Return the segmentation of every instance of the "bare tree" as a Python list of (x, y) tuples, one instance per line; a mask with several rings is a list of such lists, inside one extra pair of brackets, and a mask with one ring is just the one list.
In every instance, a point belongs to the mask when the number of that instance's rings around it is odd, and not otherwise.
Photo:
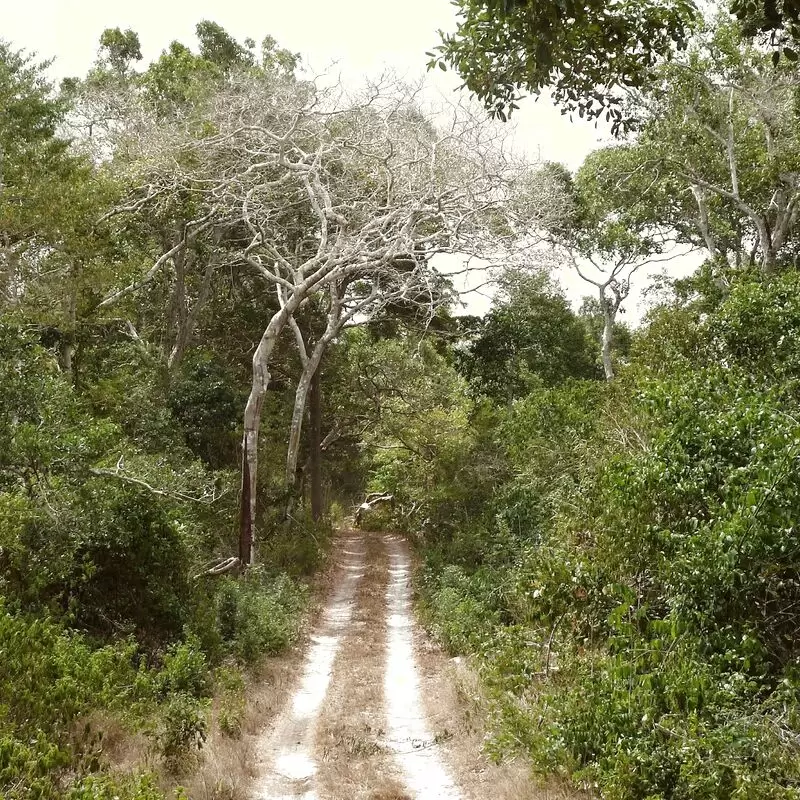
[(393, 283), (393, 275), (375, 274), (370, 281), (361, 280), (330, 284), (325, 312), (326, 326), (323, 332), (313, 340), (307, 343), (300, 326), (294, 317), (288, 321), (295, 337), (302, 367), (296, 390), (286, 463), (285, 484), (290, 490), (296, 482), (298, 457), (304, 414), (312, 383), (327, 350), (344, 328), (368, 323), (392, 304), (398, 304), (430, 318), (440, 306), (452, 303), (453, 296), (441, 286), (441, 278), (429, 259), (418, 253), (416, 257), (408, 256), (397, 261), (408, 266), (401, 283)]
[[(198, 264), (190, 253), (197, 242), (225, 234), (229, 259), (249, 269), (255, 278), (272, 287), (280, 302), (269, 315), (253, 356), (252, 386), (243, 416), (240, 557), (242, 564), (252, 564), (261, 408), (271, 380), (271, 358), (280, 335), (314, 297), (328, 297), (326, 331), (305, 355), (291, 430), (287, 472), (296, 455), (308, 387), (325, 350), (345, 325), (376, 310), (390, 298), (407, 298), (431, 280), (431, 260), (441, 253), (459, 253), (466, 257), (495, 254), (516, 235), (503, 214), (507, 190), (516, 166), (501, 145), (505, 132), (465, 106), (451, 104), (431, 115), (420, 110), (418, 91), (387, 78), (352, 95), (339, 86), (299, 82), (281, 76), (246, 73), (231, 76), (185, 115), (164, 119), (135, 98), (123, 107), (125, 118), (105, 122), (99, 154), (133, 187), (125, 201), (102, 221), (107, 224), (135, 216), (171, 220), (171, 231), (147, 270), (108, 292), (98, 306), (104, 309), (142, 288), (168, 269), (173, 277), (174, 343), (166, 359), (175, 365), (186, 346), (207, 293), (214, 264)], [(202, 269), (199, 291), (190, 307), (186, 294), (186, 274), (189, 269)]]
[[(240, 187), (243, 218), (253, 236), (243, 258), (280, 292), (281, 304), (268, 323), (253, 357), (253, 381), (244, 416), (240, 559), (252, 564), (261, 405), (270, 380), (270, 359), (279, 335), (309, 298), (324, 290), (331, 298), (327, 330), (307, 359), (299, 387), (286, 474), (290, 476), (308, 384), (326, 347), (347, 321), (385, 301), (387, 294), (402, 298), (426, 280), (430, 258), (441, 253), (480, 253), (498, 247), (491, 231), (503, 202), (508, 166), (488, 126), (464, 109), (454, 108), (445, 124), (433, 125), (416, 106), (413, 93), (379, 85), (358, 98), (323, 96), (299, 112), (288, 128), (278, 131), (252, 117), (237, 130), (236, 142), (254, 159), (271, 164), (282, 187), (306, 213), (303, 238), (292, 236), (268, 191), (265, 198), (261, 185), (243, 180)], [(371, 288), (366, 296), (344, 307), (344, 288), (365, 280)], [(424, 259), (407, 258), (412, 253), (424, 253)]]

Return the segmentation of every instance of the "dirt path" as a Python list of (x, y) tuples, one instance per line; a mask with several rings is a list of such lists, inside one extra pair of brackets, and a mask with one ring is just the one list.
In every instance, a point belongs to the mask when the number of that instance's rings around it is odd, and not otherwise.
[(253, 800), (481, 800), (559, 800), (570, 796), (558, 789), (544, 789), (534, 784), (524, 764), (491, 765), (481, 751), (483, 735), (479, 688), (463, 665), (441, 653), (414, 622), (411, 604), (411, 558), (404, 538), (390, 534), (349, 532), (338, 540), (330, 596), (312, 636), (291, 702), (258, 740), (258, 778), (254, 783)]
[(333, 593), (326, 606), (319, 624), (313, 633), (298, 687), (289, 706), (264, 736), (258, 747), (262, 778), (256, 782), (255, 796), (264, 800), (278, 800), (293, 798), (317, 799), (313, 780), (317, 769), (315, 741), (317, 719), (328, 689), (331, 673), (343, 633), (351, 620), (355, 593), (363, 574), (365, 550), (362, 536), (344, 536), (340, 541), (339, 559)]
[(389, 613), (387, 665), (385, 675), (385, 693), (390, 743), (412, 796), (421, 800), (461, 800), (462, 796), (442, 759), (440, 750), (427, 722), (422, 701), (419, 670), (414, 649), (414, 621), (412, 616), (410, 580), (411, 561), (405, 541), (396, 536), (386, 536), (385, 540), (390, 560), (389, 570), (390, 579), (387, 591), (387, 604)]

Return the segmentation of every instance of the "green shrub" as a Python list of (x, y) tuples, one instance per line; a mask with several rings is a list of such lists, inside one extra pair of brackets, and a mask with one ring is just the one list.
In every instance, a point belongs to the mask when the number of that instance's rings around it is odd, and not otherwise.
[(239, 670), (231, 666), (224, 666), (216, 669), (214, 678), (218, 701), (218, 723), (221, 731), (226, 735), (232, 738), (240, 738), (245, 710), (245, 685), (243, 677)]
[(59, 777), (69, 766), (72, 760), (72, 755), (67, 749), (60, 747), (42, 734), (37, 735), (24, 741), (8, 735), (0, 735), (0, 795), (7, 800), (27, 800), (31, 797), (39, 797), (45, 800), (54, 800), (58, 797)]
[(286, 575), (270, 577), (258, 569), (252, 569), (243, 580), (227, 578), (222, 581), (215, 598), (219, 628), (225, 649), (236, 658), (245, 663), (252, 663), (264, 654), (277, 652), (288, 646), (296, 637), (306, 593)]
[(0, 710), (0, 732), (8, 724), (22, 734), (42, 732), (56, 734), (67, 729), (74, 719), (91, 708), (125, 704), (133, 699), (137, 690), (135, 660), (136, 645), (126, 641), (95, 650), (80, 635), (67, 632), (53, 622), (16, 615), (9, 612), (0, 601)]
[(169, 696), (162, 706), (160, 713), (160, 724), (157, 737), (160, 750), (171, 769), (178, 771), (183, 765), (184, 759), (191, 756), (193, 751), (202, 748), (207, 736), (207, 719), (208, 703), (182, 691)]
[[(800, 331), (800, 284), (794, 271), (768, 281), (748, 276), (708, 306), (659, 312), (651, 332), (638, 335), (635, 366), (611, 387), (574, 382), (529, 394), (492, 422), (505, 462), (484, 514), (470, 525), (428, 527), (419, 586), (426, 620), (451, 651), (473, 653), (496, 708), (493, 752), (526, 751), (540, 771), (570, 776), (608, 800), (755, 800), (800, 798), (800, 641), (796, 632), (800, 597), (800, 487), (800, 397), (794, 331)], [(409, 480), (429, 508), (445, 496), (460, 506), (452, 516), (465, 515), (474, 473), (462, 469), (458, 487)], [(447, 480), (443, 465), (433, 463), (425, 473)], [(477, 422), (464, 438), (465, 450), (480, 430)], [(475, 481), (474, 494), (485, 496), (482, 482)], [(665, 347), (673, 360), (663, 364)]]
[(495, 627), (498, 623), (498, 613), (492, 591), (493, 576), (481, 570), (469, 576), (462, 568), (451, 565), (438, 575), (435, 587), (427, 599), (426, 605), (434, 632), (452, 654), (459, 654), (484, 651), (488, 648)]
[[(164, 795), (158, 788), (155, 778), (150, 775), (108, 775), (104, 774), (91, 776), (83, 779), (69, 789), (63, 800), (164, 800)], [(183, 794), (179, 789), (174, 796), (175, 800), (186, 800)]]
[(314, 574), (323, 565), (327, 550), (327, 545), (331, 535), (331, 525), (326, 521), (314, 522), (305, 508), (301, 508), (298, 513), (300, 517), (289, 525), (284, 524), (277, 528), (263, 545), (261, 555), (265, 563), (273, 571), (285, 573), (293, 578), (306, 578)]
[(162, 696), (183, 693), (200, 698), (208, 695), (211, 687), (208, 663), (205, 655), (200, 648), (200, 643), (196, 636), (189, 634), (185, 640), (170, 645), (164, 658), (163, 666), (156, 679), (159, 690)]

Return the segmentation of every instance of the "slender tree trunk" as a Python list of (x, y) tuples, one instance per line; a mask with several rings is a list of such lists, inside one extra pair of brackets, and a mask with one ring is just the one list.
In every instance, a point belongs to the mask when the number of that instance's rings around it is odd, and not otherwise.
[(182, 300), (184, 307), (184, 313), (178, 315), (178, 329), (175, 336), (175, 340), (167, 362), (169, 370), (173, 372), (179, 368), (186, 353), (193, 341), (195, 331), (200, 314), (206, 305), (210, 297), (212, 280), (217, 267), (213, 260), (209, 260), (205, 268), (203, 280), (199, 294), (190, 311), (183, 291)]
[(603, 314), (604, 325), (602, 334), (601, 353), (605, 379), (609, 381), (613, 380), (615, 376), (613, 368), (612, 355), (613, 333), (616, 311), (613, 305), (605, 296), (601, 291), (600, 299), (600, 303)]
[(295, 486), (297, 465), (301, 438), (302, 428), (307, 401), (314, 374), (319, 364), (319, 358), (315, 359), (316, 353), (313, 353), (304, 366), (296, 388), (287, 454), (285, 477), (285, 486), (290, 490)]
[(285, 479), (286, 485), (289, 490), (294, 486), (303, 421), (310, 388), (327, 348), (340, 329), (343, 322), (340, 303), (337, 296), (329, 313), (325, 332), (315, 344), (305, 363), (297, 386), (287, 456)]
[[(182, 316), (185, 312), (185, 248), (175, 254), (172, 259), (174, 278), (167, 306), (166, 321), (161, 348), (164, 362), (168, 362), (173, 345), (175, 332), (180, 329)], [(164, 244), (165, 249), (171, 246), (171, 241)]]
[(776, 249), (773, 242), (772, 233), (766, 220), (762, 219), (755, 219), (759, 236), (759, 244), (761, 252), (761, 269), (764, 274), (768, 276), (774, 274), (777, 267)]
[(68, 280), (68, 290), (65, 305), (65, 321), (61, 349), (63, 370), (68, 380), (74, 385), (76, 384), (74, 372), (74, 356), (77, 318), (78, 284), (80, 276), (80, 265), (74, 262), (70, 265)]
[(323, 515), (322, 466), (321, 432), (322, 426), (322, 404), (321, 369), (316, 369), (311, 382), (309, 400), (309, 426), (310, 500), (312, 517), (314, 521), (319, 521)]
[(767, 236), (766, 243), (762, 245), (762, 270), (765, 276), (773, 276), (777, 270), (777, 258), (775, 250)]
[(254, 532), (256, 513), (258, 462), (258, 443), (263, 402), (270, 380), (269, 366), (271, 355), (278, 338), (290, 315), (296, 308), (297, 303), (293, 303), (290, 309), (288, 305), (275, 314), (267, 327), (253, 356), (252, 386), (246, 405), (244, 415), (242, 449), (242, 470), (239, 529), (239, 557), (243, 567), (254, 564)]

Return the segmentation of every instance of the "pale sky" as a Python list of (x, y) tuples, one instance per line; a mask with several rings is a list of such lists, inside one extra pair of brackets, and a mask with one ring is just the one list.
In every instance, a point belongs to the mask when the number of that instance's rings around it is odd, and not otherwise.
[[(387, 66), (411, 80), (425, 74), (426, 52), (438, 43), (438, 29), (451, 30), (455, 27), (455, 9), (448, 0), (407, 0), (391, 3), (362, 0), (305, 0), (301, 3), (271, 0), (138, 0), (123, 2), (101, 0), (0, 0), (0, 37), (23, 49), (37, 52), (41, 58), (56, 58), (50, 72), (54, 79), (84, 74), (96, 57), (100, 35), (106, 27), (132, 28), (140, 35), (145, 63), (155, 58), (175, 39), (194, 45), (194, 24), (204, 19), (214, 20), (240, 41), (249, 36), (258, 42), (267, 34), (272, 35), (281, 46), (298, 53), (316, 71), (326, 70), (335, 61), (335, 69), (348, 76), (380, 73)], [(590, 151), (609, 141), (608, 133), (578, 119), (573, 124), (544, 98), (537, 102), (528, 98), (518, 113), (515, 146), (533, 159), (560, 161), (575, 170)], [(569, 297), (575, 302), (588, 289), (574, 274), (561, 277)], [(437, 71), (429, 77), (443, 92), (453, 91), (460, 81), (454, 74)], [(640, 300), (632, 295), (630, 318), (639, 318)], [(488, 302), (474, 299), (470, 310), (481, 314)]]

